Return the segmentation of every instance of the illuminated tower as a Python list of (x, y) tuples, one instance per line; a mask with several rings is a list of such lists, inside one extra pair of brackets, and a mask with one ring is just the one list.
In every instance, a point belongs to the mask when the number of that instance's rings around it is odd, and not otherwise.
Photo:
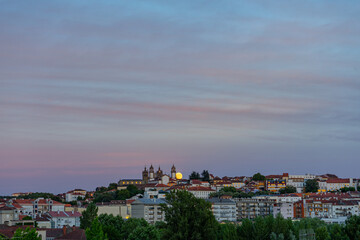
[(146, 170), (146, 165), (142, 173), (142, 178), (145, 183), (147, 183), (149, 179), (149, 173), (147, 169)]
[(152, 163), (149, 169), (149, 179), (152, 180), (153, 180), (155, 176), (154, 175), (154, 169), (152, 165)]
[(174, 165), (174, 163), (171, 169), (171, 178), (176, 179), (176, 169)]
[(159, 168), (156, 174), (156, 178), (159, 179), (163, 176), (163, 172), (160, 168), (160, 165)]

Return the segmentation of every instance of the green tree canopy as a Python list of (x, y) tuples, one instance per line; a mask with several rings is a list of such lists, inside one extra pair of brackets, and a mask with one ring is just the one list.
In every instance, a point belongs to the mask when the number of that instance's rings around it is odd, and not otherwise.
[(359, 216), (353, 215), (355, 216), (351, 216), (348, 220), (347, 218), (345, 228), (344, 230), (347, 235), (351, 240), (354, 239), (360, 239), (360, 216)]
[(41, 240), (41, 238), (36, 231), (36, 229), (34, 228), (26, 228), (25, 230), (21, 228), (18, 228), (15, 232), (12, 238), (12, 239), (31, 240)]
[(154, 226), (152, 225), (148, 225), (146, 226), (139, 226), (137, 227), (132, 231), (127, 239), (130, 240), (160, 240), (160, 233), (158, 229)]
[(90, 225), (85, 231), (86, 237), (87, 240), (107, 240), (106, 234), (103, 231), (102, 226), (98, 219), (99, 218), (95, 218)]
[(316, 192), (317, 192), (319, 188), (319, 184), (316, 179), (310, 179), (306, 181), (305, 184), (305, 191), (306, 193), (311, 192), (315, 193)]
[(210, 179), (210, 175), (208, 171), (209, 170), (203, 170), (202, 174), (201, 172), (202, 180), (205, 181), (209, 181)]
[(99, 215), (98, 219), (102, 226), (102, 231), (103, 229), (104, 234), (106, 234), (108, 239), (111, 240), (115, 240), (122, 239), (122, 227), (124, 223), (124, 220), (120, 217), (122, 216), (113, 216), (111, 213), (110, 215), (106, 214), (102, 214), (100, 215)]
[(190, 240), (206, 239), (209, 240), (216, 239), (217, 235), (218, 224), (213, 215), (211, 209), (211, 204), (202, 199), (198, 199), (192, 194), (184, 190), (174, 191), (167, 195), (166, 200), (169, 205), (162, 205), (165, 215), (167, 228), (165, 230), (164, 235), (166, 239), (175, 240), (181, 240), (185, 239)]
[(262, 181), (266, 180), (266, 177), (263, 175), (259, 173), (257, 173), (253, 175), (252, 180), (255, 181)]
[(287, 187), (286, 185), (286, 187), (279, 190), (279, 191), (281, 194), (290, 193), (295, 193), (297, 192), (296, 187), (288, 185)]
[(85, 229), (89, 228), (97, 216), (98, 209), (95, 203), (90, 203), (87, 207), (85, 211), (82, 212), (82, 216), (80, 218), (80, 228)]
[(190, 181), (191, 180), (196, 179), (201, 179), (200, 174), (197, 172), (193, 171), (189, 176)]

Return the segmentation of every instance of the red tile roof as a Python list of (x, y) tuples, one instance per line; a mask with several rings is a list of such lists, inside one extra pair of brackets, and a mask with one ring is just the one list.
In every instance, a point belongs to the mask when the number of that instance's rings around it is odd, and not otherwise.
[(332, 178), (330, 179), (329, 179), (325, 182), (330, 183), (350, 183), (350, 179), (340, 179)]
[(195, 187), (190, 187), (186, 190), (191, 191), (216, 191), (212, 189), (209, 187), (197, 186)]
[(68, 211), (64, 212), (66, 211), (48, 211), (50, 212), (46, 213), (52, 217), (80, 217), (82, 216), (81, 213), (77, 212), (73, 211), (75, 212)]

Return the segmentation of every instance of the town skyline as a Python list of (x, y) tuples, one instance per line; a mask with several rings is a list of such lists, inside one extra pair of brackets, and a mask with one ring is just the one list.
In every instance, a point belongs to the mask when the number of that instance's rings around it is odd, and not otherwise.
[(282, 0), (274, 2), (250, 1), (105, 1), (4, 1), (0, 1), (0, 190), (2, 195), (20, 191), (50, 191), (58, 192), (77, 187), (90, 188), (116, 181), (122, 177), (137, 177), (145, 162), (166, 168), (174, 163), (186, 177), (193, 171), (206, 169), (219, 175), (251, 175), (256, 172), (267, 174), (287, 172), (294, 173), (334, 173), (340, 177), (358, 177), (360, 149), (360, 58), (360, 4), (356, 1), (320, 1), (294, 2)]
[[(0, 196), (10, 196), (15, 193), (38, 192), (46, 192), (54, 194), (66, 193), (70, 189), (84, 189), (88, 191), (94, 191), (98, 187), (107, 187), (110, 183), (114, 183), (118, 184), (122, 179), (143, 179), (142, 173), (144, 168), (137, 169), (137, 174), (133, 175), (125, 175), (116, 177), (111, 180), (107, 182), (95, 182), (90, 184), (82, 183), (75, 183), (67, 185), (63, 185), (59, 190), (53, 190), (58, 188), (53, 187), (49, 188), (39, 188), (39, 189), (35, 187), (31, 188), (23, 188), (22, 186), (18, 186), (18, 188), (12, 188), (7, 192), (0, 192)], [(290, 172), (286, 171), (282, 172), (262, 172), (256, 171), (252, 173), (248, 174), (239, 174), (231, 175), (229, 174), (221, 175), (207, 169), (196, 170), (196, 169), (191, 170), (188, 172), (183, 172), (180, 168), (176, 168), (176, 173), (180, 172), (182, 175), (182, 179), (188, 180), (192, 172), (197, 172), (201, 175), (202, 171), (206, 171), (214, 177), (225, 178), (223, 177), (228, 177), (232, 178), (237, 177), (251, 177), (255, 174), (258, 173), (262, 174), (266, 176), (273, 175), (281, 175), (285, 173), (295, 175), (312, 175), (319, 176), (327, 174), (334, 175), (340, 178), (353, 178), (355, 179), (360, 177), (356, 176), (344, 176), (333, 173), (326, 172), (321, 173), (307, 172), (308, 173)], [(171, 164), (168, 168), (162, 167), (160, 165), (149, 164), (146, 168), (149, 172), (149, 166), (153, 165), (155, 174), (160, 167), (163, 174), (171, 177), (171, 167), (176, 164)]]

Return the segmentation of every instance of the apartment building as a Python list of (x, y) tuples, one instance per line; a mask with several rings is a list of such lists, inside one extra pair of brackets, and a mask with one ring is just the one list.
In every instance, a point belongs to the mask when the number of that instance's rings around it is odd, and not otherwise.
[(236, 217), (239, 219), (247, 218), (249, 219), (253, 219), (259, 216), (265, 216), (273, 214), (273, 207), (276, 202), (275, 200), (271, 199), (261, 199), (245, 198), (241, 198), (239, 199), (235, 199), (236, 203), (238, 216)]
[(165, 221), (165, 214), (161, 209), (161, 205), (159, 204), (166, 204), (165, 200), (161, 199), (149, 199), (141, 198), (143, 199), (138, 199), (131, 203), (131, 217), (136, 218), (144, 218), (148, 223), (153, 224), (159, 221)]
[(217, 221), (221, 222), (226, 221), (235, 222), (237, 219), (237, 210), (235, 201), (228, 199), (211, 198), (206, 200), (212, 204), (212, 211)]

